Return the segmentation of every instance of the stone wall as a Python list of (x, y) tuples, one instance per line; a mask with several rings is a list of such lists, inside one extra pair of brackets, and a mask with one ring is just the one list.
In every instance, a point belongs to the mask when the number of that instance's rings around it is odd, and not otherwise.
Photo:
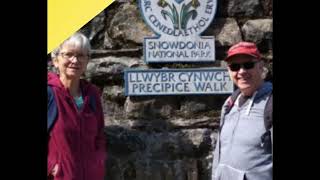
[(218, 0), (218, 8), (214, 19), (209, 27), (202, 35), (216, 36), (216, 63), (194, 64), (188, 63), (160, 64), (145, 64), (143, 60), (142, 45), (145, 36), (151, 36), (155, 35), (144, 23), (136, 2), (131, 0), (117, 0), (81, 29), (90, 39), (93, 49), (92, 59), (89, 63), (85, 78), (99, 86), (103, 92), (105, 119), (105, 132), (107, 141), (108, 157), (106, 170), (107, 174), (105, 179), (110, 180), (210, 180), (212, 156), (212, 150), (214, 149), (219, 121), (220, 109), (227, 95), (159, 96), (129, 97), (124, 96), (124, 84), (123, 73), (125, 68), (147, 68), (153, 69), (165, 67), (170, 68), (224, 67), (226, 65), (221, 60), (225, 58), (227, 49), (232, 45), (242, 40), (256, 42), (263, 55), (264, 60), (269, 64), (270, 73), (267, 78), (272, 81), (272, 63), (273, 59), (272, 52), (272, 0)]

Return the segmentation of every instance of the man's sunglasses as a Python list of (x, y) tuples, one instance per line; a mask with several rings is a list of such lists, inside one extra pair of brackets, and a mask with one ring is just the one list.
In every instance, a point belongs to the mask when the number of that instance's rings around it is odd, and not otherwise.
[(247, 70), (251, 69), (256, 65), (254, 64), (258, 62), (256, 61), (249, 61), (251, 62), (246, 62), (241, 64), (235, 63), (228, 64), (228, 68), (229, 67), (231, 71), (239, 71), (241, 67)]

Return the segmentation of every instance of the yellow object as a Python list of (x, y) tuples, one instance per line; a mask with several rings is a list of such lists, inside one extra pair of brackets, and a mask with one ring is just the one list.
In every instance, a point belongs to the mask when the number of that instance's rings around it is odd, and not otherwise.
[(77, 31), (107, 7), (115, 0), (48, 0), (48, 4), (47, 11), (48, 9), (47, 40), (47, 52), (48, 54), (54, 49), (61, 43), (75, 32)]

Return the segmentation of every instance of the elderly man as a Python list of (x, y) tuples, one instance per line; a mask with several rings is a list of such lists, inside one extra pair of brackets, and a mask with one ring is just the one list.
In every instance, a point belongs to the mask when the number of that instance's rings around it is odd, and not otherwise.
[(266, 75), (266, 69), (262, 60), (261, 55), (256, 45), (250, 42), (241, 42), (229, 48), (226, 60), (228, 67), (228, 71), (234, 83), (238, 88), (226, 101), (222, 107), (220, 129), (214, 154), (212, 179), (217, 180), (272, 180), (272, 170), (273, 166), (272, 157), (272, 120), (267, 123), (265, 116), (267, 106), (269, 114), (272, 113), (272, 105), (269, 105), (272, 99), (272, 83), (263, 81)]

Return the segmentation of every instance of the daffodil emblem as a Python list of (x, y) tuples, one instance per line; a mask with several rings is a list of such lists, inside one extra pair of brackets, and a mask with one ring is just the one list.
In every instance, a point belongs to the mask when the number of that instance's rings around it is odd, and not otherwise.
[[(197, 0), (191, 0), (186, 6), (185, 3), (183, 3), (180, 13), (178, 13), (177, 9), (174, 3), (173, 2), (171, 6), (166, 0), (159, 0), (158, 3), (157, 3), (159, 7), (163, 8), (163, 10), (161, 10), (161, 14), (166, 21), (168, 17), (171, 21), (174, 29), (183, 29), (185, 30), (190, 19), (190, 18), (194, 20), (197, 16), (198, 14), (196, 10), (200, 5), (199, 1)], [(181, 3), (185, 0), (175, 0), (179, 5)], [(169, 10), (165, 10), (168, 6)], [(189, 9), (192, 7), (194, 9)]]

